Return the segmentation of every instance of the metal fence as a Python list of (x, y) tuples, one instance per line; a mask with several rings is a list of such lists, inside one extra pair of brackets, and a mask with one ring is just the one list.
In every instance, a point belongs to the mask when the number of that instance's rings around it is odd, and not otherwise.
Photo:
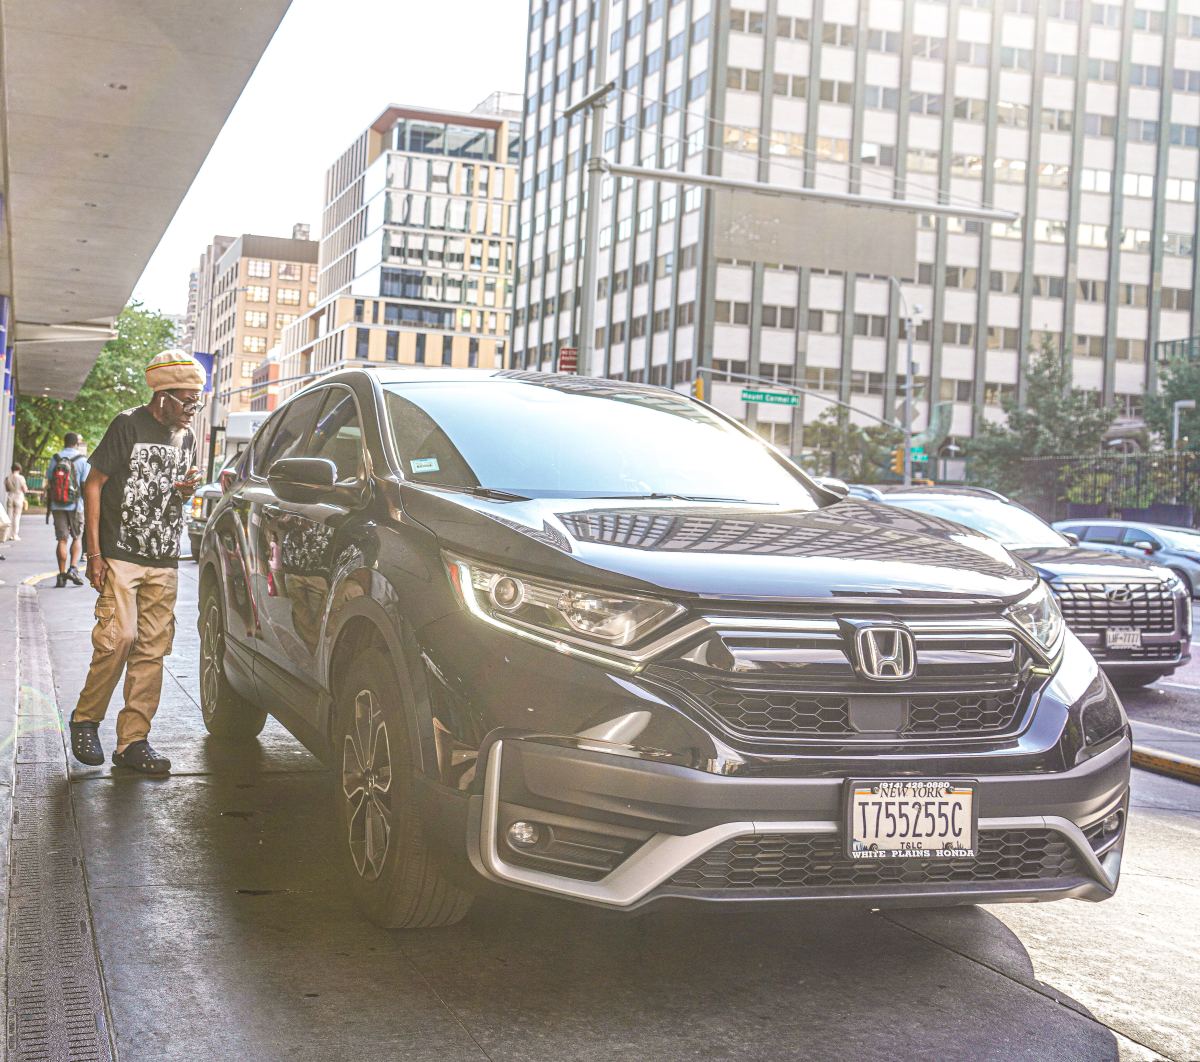
[(1019, 499), (1044, 518), (1051, 521), (1080, 517), (1095, 517), (1144, 520), (1159, 523), (1196, 527), (1200, 514), (1200, 453), (1188, 451), (1166, 451), (1120, 455), (1098, 455), (1024, 459), (1023, 464), (1025, 486)]

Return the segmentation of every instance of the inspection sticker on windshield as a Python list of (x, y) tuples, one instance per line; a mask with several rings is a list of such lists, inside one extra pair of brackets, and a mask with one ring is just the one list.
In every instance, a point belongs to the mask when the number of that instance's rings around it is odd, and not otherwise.
[(929, 779), (891, 779), (887, 780), (850, 782), (846, 811), (847, 855), (856, 860), (919, 858), (926, 859), (963, 859), (975, 857), (976, 811), (973, 784), (959, 780)]
[(410, 461), (411, 470), (415, 473), (438, 472), (439, 466), (437, 458), (422, 458), (420, 459), (414, 459)]

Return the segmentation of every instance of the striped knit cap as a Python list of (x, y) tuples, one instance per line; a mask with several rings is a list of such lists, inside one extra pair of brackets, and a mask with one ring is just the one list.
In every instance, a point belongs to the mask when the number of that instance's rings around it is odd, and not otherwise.
[(179, 349), (169, 349), (158, 354), (150, 361), (145, 371), (145, 378), (148, 386), (155, 392), (171, 389), (203, 391), (206, 381), (205, 369), (197, 361), (184, 351)]

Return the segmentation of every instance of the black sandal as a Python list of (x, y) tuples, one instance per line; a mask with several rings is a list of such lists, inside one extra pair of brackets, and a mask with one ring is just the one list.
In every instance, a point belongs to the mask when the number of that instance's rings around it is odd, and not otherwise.
[(131, 743), (123, 752), (113, 752), (112, 761), (114, 765), (130, 768), (144, 774), (158, 776), (170, 774), (171, 760), (157, 753), (145, 739)]
[(104, 762), (104, 754), (98, 735), (98, 724), (94, 722), (77, 722), (72, 718), (69, 722), (69, 727), (72, 753), (79, 762), (89, 766), (101, 766)]

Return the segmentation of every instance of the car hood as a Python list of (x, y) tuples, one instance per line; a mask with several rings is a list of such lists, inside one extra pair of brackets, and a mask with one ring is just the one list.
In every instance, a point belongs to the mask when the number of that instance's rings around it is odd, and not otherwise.
[(1011, 601), (1030, 591), (1037, 573), (989, 538), (939, 518), (849, 498), (813, 512), (759, 506), (646, 500), (589, 500), (542, 498), (504, 502), (407, 483), (399, 488), (404, 513), (436, 534), (443, 549), (529, 573), (598, 585), (712, 599), (786, 601), (834, 599), (924, 599), (932, 602)]
[(1024, 560), (1048, 580), (1058, 577), (1067, 577), (1093, 579), (1098, 581), (1115, 580), (1130, 576), (1144, 577), (1152, 574), (1152, 564), (1137, 558), (1097, 549), (1072, 546), (1057, 547), (1034, 547), (1010, 550), (1017, 556)]

